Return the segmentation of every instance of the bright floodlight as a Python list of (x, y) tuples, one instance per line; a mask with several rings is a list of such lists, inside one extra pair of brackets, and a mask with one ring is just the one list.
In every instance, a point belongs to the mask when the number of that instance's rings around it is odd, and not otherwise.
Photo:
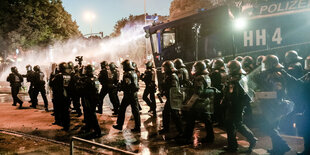
[(92, 12), (86, 11), (88, 12), (84, 12), (84, 18), (86, 21), (90, 21), (90, 22), (94, 20), (96, 16), (93, 12)]
[(240, 17), (240, 18), (235, 19), (234, 22), (234, 26), (237, 30), (241, 30), (245, 28), (247, 24), (245, 18)]

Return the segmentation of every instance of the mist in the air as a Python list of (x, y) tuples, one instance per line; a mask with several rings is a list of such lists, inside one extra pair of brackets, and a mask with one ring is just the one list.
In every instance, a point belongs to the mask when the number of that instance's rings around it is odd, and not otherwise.
[[(54, 44), (49, 46), (48, 48), (40, 49), (37, 48), (33, 50), (26, 51), (24, 55), (18, 57), (18, 61), (14, 62), (11, 66), (16, 66), (20, 74), (25, 74), (26, 70), (25, 66), (29, 64), (33, 66), (38, 65), (40, 66), (43, 72), (48, 73), (50, 67), (52, 63), (68, 62), (71, 61), (76, 64), (75, 59), (76, 56), (83, 56), (83, 64), (92, 64), (98, 67), (101, 61), (105, 60), (109, 62), (114, 62), (119, 65), (121, 61), (125, 59), (129, 59), (136, 62), (138, 65), (143, 64), (146, 60), (145, 44), (150, 42), (145, 40), (145, 33), (143, 29), (144, 24), (134, 24), (136, 25), (126, 26), (122, 29), (120, 36), (112, 38), (99, 40), (79, 39), (72, 39), (65, 42), (58, 42)], [(0, 75), (0, 80), (4, 82), (10, 71), (10, 66)]]

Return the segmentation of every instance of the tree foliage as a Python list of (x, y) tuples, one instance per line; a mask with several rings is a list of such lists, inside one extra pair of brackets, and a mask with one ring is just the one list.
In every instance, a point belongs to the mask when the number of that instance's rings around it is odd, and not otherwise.
[(46, 46), (56, 41), (60, 41), (68, 39), (72, 37), (80, 36), (81, 34), (75, 21), (72, 21), (70, 14), (64, 10), (61, 0), (2, 0), (0, 4), (0, 51), (2, 52), (6, 51), (10, 52), (17, 48), (27, 49), (31, 47), (38, 46)]
[(191, 15), (197, 13), (197, 10), (203, 8), (208, 9), (206, 8), (211, 8), (213, 4), (212, 4), (211, 0), (174, 0), (171, 2), (170, 9), (170, 14), (169, 19), (172, 20), (184, 17), (185, 16)]

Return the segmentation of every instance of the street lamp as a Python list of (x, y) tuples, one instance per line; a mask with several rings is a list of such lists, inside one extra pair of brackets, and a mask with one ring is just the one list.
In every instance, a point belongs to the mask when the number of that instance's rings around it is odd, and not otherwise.
[(92, 36), (92, 24), (93, 20), (97, 17), (96, 16), (93, 12), (87, 11), (88, 12), (84, 12), (84, 19), (89, 22), (90, 22), (90, 33)]

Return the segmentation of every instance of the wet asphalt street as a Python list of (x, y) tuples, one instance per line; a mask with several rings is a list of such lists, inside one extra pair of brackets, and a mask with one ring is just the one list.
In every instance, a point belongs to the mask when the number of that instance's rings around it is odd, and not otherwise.
[[(8, 83), (0, 82), (0, 129), (10, 130), (46, 138), (62, 142), (69, 143), (72, 136), (87, 138), (92, 141), (135, 153), (142, 154), (217, 154), (232, 154), (224, 152), (223, 148), (226, 144), (226, 133), (220, 128), (215, 127), (215, 142), (212, 144), (201, 143), (201, 139), (205, 136), (204, 125), (201, 123), (196, 123), (193, 139), (193, 143), (189, 144), (180, 144), (175, 137), (177, 132), (172, 124), (170, 134), (162, 135), (158, 134), (158, 130), (162, 127), (162, 112), (164, 104), (160, 103), (157, 98), (157, 117), (148, 114), (149, 108), (142, 99), (142, 95), (144, 88), (143, 83), (140, 83), (141, 88), (139, 92), (139, 102), (142, 108), (141, 115), (141, 133), (133, 133), (129, 130), (134, 127), (134, 122), (131, 115), (130, 107), (127, 109), (125, 122), (122, 131), (116, 130), (112, 128), (116, 121), (117, 117), (112, 116), (111, 104), (107, 95), (104, 102), (104, 110), (103, 114), (97, 114), (100, 126), (102, 130), (103, 136), (99, 138), (92, 138), (87, 135), (78, 134), (83, 124), (83, 116), (77, 118), (76, 114), (71, 114), (71, 126), (69, 132), (62, 131), (60, 126), (52, 125), (54, 121), (51, 111), (47, 112), (44, 111), (43, 102), (39, 94), (39, 105), (37, 109), (33, 109), (29, 107), (30, 103), (27, 102), (29, 99), (28, 95), (20, 93), (20, 96), (24, 102), (22, 109), (11, 105), (12, 103), (11, 95), (9, 93)], [(254, 150), (251, 154), (267, 154), (266, 150), (271, 148), (270, 138), (261, 133), (258, 129), (254, 128), (253, 130), (259, 140)], [(282, 135), (293, 150), (286, 154), (296, 154), (296, 151), (303, 151), (303, 142), (302, 137)], [(95, 150), (104, 154), (120, 154), (113, 151), (97, 148), (81, 142), (75, 142), (75, 145), (90, 149)], [(240, 146), (238, 152), (233, 154), (245, 154), (248, 144), (242, 136), (238, 136), (238, 142)], [(69, 149), (60, 149), (58, 153), (54, 152), (56, 154), (69, 154)], [(76, 154), (94, 154), (94, 152), (80, 151), (75, 150)], [(49, 101), (49, 109), (52, 109), (52, 105)], [(122, 99), (122, 92), (118, 96)], [(39, 152), (42, 147), (34, 151)], [(30, 151), (29, 154), (34, 153)], [(42, 154), (42, 152), (37, 154)]]

